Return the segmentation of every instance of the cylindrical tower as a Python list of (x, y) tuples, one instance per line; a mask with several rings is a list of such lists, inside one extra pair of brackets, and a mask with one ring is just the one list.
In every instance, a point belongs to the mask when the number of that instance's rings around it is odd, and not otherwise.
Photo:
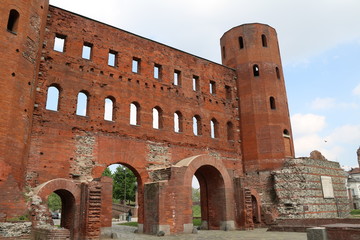
[(237, 91), (239, 100), (240, 132), (242, 143), (242, 148), (245, 171), (258, 171), (275, 169), (281, 166), (285, 158), (290, 157), (294, 157), (294, 151), (286, 92), (276, 31), (271, 26), (256, 23), (241, 25), (233, 28), (225, 33), (221, 38), (222, 64), (235, 69), (237, 74)]
[(26, 170), (32, 115), (34, 107), (34, 96), (36, 89), (37, 77), (39, 73), (39, 67), (40, 55), (42, 47), (48, 7), (48, 0), (1, 0), (0, 17), (0, 40), (1, 44), (0, 51), (0, 105), (1, 109), (0, 128), (0, 221), (9, 218), (24, 215), (26, 208), (23, 191), (26, 177)]

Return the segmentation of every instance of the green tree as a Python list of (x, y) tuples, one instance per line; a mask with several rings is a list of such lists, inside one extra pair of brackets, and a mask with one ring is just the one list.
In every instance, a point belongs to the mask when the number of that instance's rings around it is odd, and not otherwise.
[[(117, 199), (122, 200), (126, 199), (126, 201), (135, 201), (135, 197), (137, 189), (137, 178), (131, 170), (121, 165), (119, 165), (116, 169), (114, 173), (112, 174), (113, 178), (113, 198)], [(126, 191), (126, 196), (125, 194)]]
[(107, 167), (102, 174), (102, 176), (114, 177), (113, 176), (113, 175), (110, 169), (108, 168), (110, 167)]
[(62, 205), (61, 198), (57, 194), (53, 192), (53, 193), (49, 195), (48, 200), (48, 208), (52, 211), (60, 210)]
[(196, 189), (197, 188), (192, 188), (192, 201), (195, 202), (200, 202), (200, 188)]

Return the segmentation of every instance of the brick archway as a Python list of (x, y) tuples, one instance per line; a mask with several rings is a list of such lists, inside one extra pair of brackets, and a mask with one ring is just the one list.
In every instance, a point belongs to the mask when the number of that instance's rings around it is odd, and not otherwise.
[(47, 201), (50, 194), (54, 192), (61, 198), (62, 205), (61, 216), (61, 227), (68, 229), (70, 232), (72, 239), (76, 239), (80, 234), (79, 230), (80, 228), (80, 198), (81, 190), (80, 185), (72, 181), (65, 179), (54, 179), (49, 181), (38, 186), (34, 192), (41, 200), (42, 207), (39, 208), (44, 211), (35, 211), (36, 213), (33, 219), (34, 226), (41, 225), (42, 223), (40, 219), (45, 219), (46, 223), (50, 223), (52, 221), (51, 217), (48, 213), (48, 211), (44, 212), (45, 208), (47, 211)]
[(177, 163), (174, 167), (185, 167), (186, 169), (183, 176), (183, 182), (185, 189), (187, 189), (190, 196), (189, 203), (189, 209), (192, 205), (191, 195), (192, 181), (192, 177), (195, 175), (199, 181), (201, 194), (201, 205), (203, 228), (211, 230), (215, 229), (232, 230), (235, 228), (234, 222), (234, 218), (233, 191), (232, 181), (230, 176), (222, 161), (208, 155), (199, 155), (190, 158), (184, 159)]

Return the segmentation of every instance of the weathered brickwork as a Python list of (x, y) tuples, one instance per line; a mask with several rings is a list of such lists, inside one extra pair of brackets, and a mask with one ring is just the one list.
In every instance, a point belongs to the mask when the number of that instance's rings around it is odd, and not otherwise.
[[(44, 229), (53, 229), (50, 213), (46, 203), (49, 195), (54, 191), (62, 199), (61, 227), (69, 230), (68, 234), (71, 239), (98, 239), (101, 227), (111, 226), (112, 180), (100, 176), (108, 165), (119, 163), (131, 169), (137, 177), (139, 232), (172, 234), (182, 232), (189, 233), (193, 230), (191, 187), (193, 175), (199, 180), (201, 196), (202, 229), (250, 229), (259, 225), (272, 223), (278, 217), (312, 216), (333, 217), (335, 213), (332, 207), (337, 206), (340, 213), (345, 212), (341, 170), (331, 162), (311, 160), (292, 160), (294, 152), (287, 100), (276, 31), (265, 24), (244, 24), (228, 31), (221, 37), (222, 65), (73, 13), (48, 5), (48, 0), (5, 0), (0, 9), (1, 30), (0, 39), (6, 46), (0, 49), (0, 80), (2, 84), (0, 101), (3, 113), (0, 122), (0, 221), (6, 221), (14, 217), (29, 215), (39, 235), (58, 234)], [(321, 198), (318, 176), (332, 176), (337, 203)], [(308, 207), (305, 213), (300, 213), (300, 204)], [(88, 56), (83, 55), (83, 48), (91, 51)], [(307, 205), (300, 198), (308, 196)], [(290, 199), (293, 209), (287, 209)], [(52, 101), (58, 103), (50, 107)]]

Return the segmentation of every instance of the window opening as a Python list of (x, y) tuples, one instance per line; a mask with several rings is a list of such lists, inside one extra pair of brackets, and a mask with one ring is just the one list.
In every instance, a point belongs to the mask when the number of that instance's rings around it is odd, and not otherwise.
[(216, 82), (214, 81), (210, 81), (210, 86), (209, 84), (210, 88), (210, 94), (214, 94), (212, 95), (216, 94)]
[(218, 138), (219, 133), (218, 132), (218, 123), (216, 119), (214, 117), (212, 120), (211, 118), (210, 125), (211, 130), (210, 132), (211, 138)]
[(138, 58), (133, 58), (132, 63), (132, 72), (135, 73), (140, 73), (140, 59)]
[(19, 16), (20, 18), (20, 16), (17, 10), (13, 9), (11, 11), (10, 9), (9, 17), (8, 19), (7, 30), (11, 32), (16, 34), (18, 30)]
[(162, 112), (161, 108), (157, 107), (155, 107), (152, 109), (153, 113), (153, 128), (156, 129), (161, 129), (162, 127)]
[(227, 58), (226, 57), (225, 46), (223, 46), (222, 49), (223, 59)]
[(180, 86), (181, 84), (181, 71), (177, 70), (174, 70), (174, 85), (176, 86)]
[(261, 37), (262, 39), (262, 45), (263, 47), (267, 47), (267, 39), (265, 35), (263, 33)]
[(231, 100), (232, 96), (231, 89), (231, 87), (227, 85), (225, 85), (225, 89), (226, 97), (227, 100)]
[(182, 123), (183, 119), (181, 118), (183, 118), (181, 112), (177, 111), (174, 114), (174, 131), (178, 133), (183, 131)]
[(196, 115), (193, 118), (193, 132), (195, 136), (198, 136), (202, 134), (201, 124), (201, 120), (200, 116)]
[(270, 107), (273, 111), (274, 110), (276, 109), (275, 98), (274, 97), (270, 97)]
[(56, 34), (54, 41), (54, 50), (60, 52), (64, 52), (65, 50), (65, 42), (66, 36), (58, 34)]
[(76, 114), (80, 116), (87, 116), (88, 104), (88, 95), (84, 92), (79, 92), (77, 99), (77, 105)]
[(232, 122), (228, 121), (230, 122), (227, 122), (227, 139), (230, 141), (234, 140), (234, 131)]
[(116, 60), (117, 62), (117, 52), (112, 50), (109, 50), (108, 59), (108, 65), (114, 67), (115, 67), (117, 63)]
[(50, 86), (48, 89), (47, 95), (46, 108), (48, 110), (58, 111), (59, 95), (60, 92), (58, 88), (54, 86)]
[(161, 65), (157, 64), (155, 64), (154, 67), (154, 78), (157, 79), (161, 79), (161, 77), (162, 71), (161, 73), (162, 68)]
[(136, 102), (134, 102), (130, 104), (130, 125), (140, 125), (140, 105)]
[(280, 78), (280, 72), (278, 67), (276, 67), (276, 75), (279, 80)]
[(259, 76), (260, 72), (259, 74), (259, 69), (258, 65), (253, 65), (253, 73), (255, 77)]
[(239, 37), (238, 40), (239, 41), (239, 45), (240, 49), (243, 49), (244, 47), (244, 42), (243, 37)]
[(84, 43), (82, 53), (82, 58), (85, 59), (90, 60), (92, 55), (92, 49), (93, 45), (91, 43), (85, 42)]
[(193, 86), (193, 91), (198, 91), (199, 89), (199, 77), (194, 75), (193, 77), (193, 81), (192, 88)]
[(115, 120), (114, 119), (114, 102), (112, 98), (110, 97), (106, 98), (105, 99), (105, 105), (104, 109), (105, 107), (104, 116), (104, 120), (111, 121)]
[(284, 129), (283, 132), (283, 137), (290, 138), (290, 134), (288, 130), (286, 129)]

